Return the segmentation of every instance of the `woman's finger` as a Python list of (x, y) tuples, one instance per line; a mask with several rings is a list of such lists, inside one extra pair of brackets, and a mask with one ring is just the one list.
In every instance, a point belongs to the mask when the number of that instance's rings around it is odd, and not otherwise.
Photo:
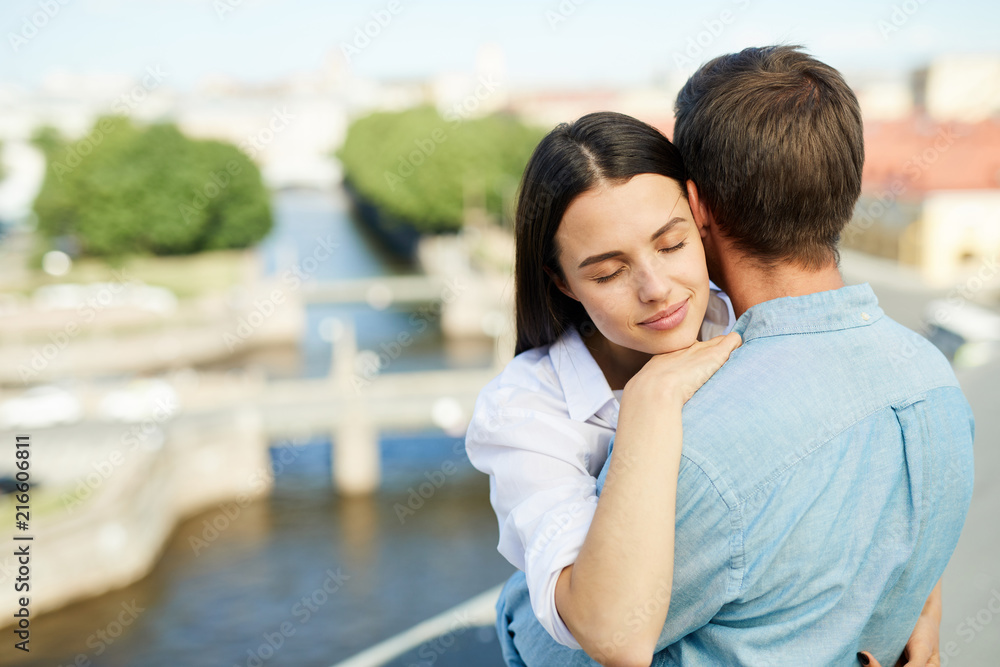
[(873, 655), (866, 651), (861, 652), (857, 653), (858, 662), (867, 667), (881, 667), (880, 663), (875, 659)]
[(930, 646), (911, 643), (907, 648), (907, 661), (903, 667), (939, 667), (940, 663), (940, 655)]
[(721, 338), (719, 344), (724, 347), (728, 347), (729, 351), (735, 350), (737, 348), (742, 344), (742, 339), (739, 333), (735, 332), (731, 332)]
[[(903, 667), (940, 667), (940, 659), (938, 654), (929, 647), (916, 647), (911, 645), (907, 647), (908, 655), (908, 660)], [(881, 667), (880, 663), (868, 651), (862, 651), (857, 654), (858, 661), (867, 667)]]

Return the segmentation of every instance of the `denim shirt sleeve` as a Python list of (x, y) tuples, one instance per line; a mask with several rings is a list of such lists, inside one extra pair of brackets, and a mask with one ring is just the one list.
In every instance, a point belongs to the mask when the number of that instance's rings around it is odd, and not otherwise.
[[(674, 583), (665, 624), (654, 650), (658, 652), (709, 623), (724, 605), (739, 596), (744, 568), (742, 514), (736, 506), (734, 495), (722, 482), (708, 461), (696, 462), (682, 455), (678, 484), (675, 529)], [(614, 446), (612, 440), (608, 459), (598, 479), (597, 490), (598, 496), (603, 489)]]

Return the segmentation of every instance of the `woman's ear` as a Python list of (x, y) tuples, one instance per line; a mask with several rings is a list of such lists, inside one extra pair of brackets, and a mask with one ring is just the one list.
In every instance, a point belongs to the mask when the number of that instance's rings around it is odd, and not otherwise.
[(572, 291), (563, 279), (559, 277), (555, 271), (546, 266), (542, 268), (556, 286), (563, 294), (572, 299), (579, 301)]
[(711, 214), (700, 196), (697, 186), (691, 179), (686, 180), (686, 187), (688, 195), (688, 200), (696, 226), (699, 230), (702, 239), (706, 238), (709, 232)]

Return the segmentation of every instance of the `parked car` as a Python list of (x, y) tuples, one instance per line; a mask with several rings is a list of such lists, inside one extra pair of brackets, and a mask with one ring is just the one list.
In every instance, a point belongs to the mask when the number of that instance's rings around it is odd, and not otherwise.
[(925, 311), (925, 319), (928, 339), (940, 349), (956, 367), (969, 367), (982, 365), (1000, 356), (1000, 314), (966, 301), (942, 300), (930, 301)]
[(18, 428), (41, 428), (64, 424), (72, 424), (81, 420), (83, 416), (82, 404), (77, 397), (64, 388), (53, 385), (45, 385), (30, 388), (19, 396), (0, 402), (0, 427), (9, 429)]

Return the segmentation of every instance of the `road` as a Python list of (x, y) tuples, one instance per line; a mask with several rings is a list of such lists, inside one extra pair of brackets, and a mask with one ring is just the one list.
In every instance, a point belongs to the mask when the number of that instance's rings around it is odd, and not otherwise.
[(997, 516), (1000, 509), (1000, 404), (1000, 362), (957, 373), (961, 384), (972, 406), (976, 422), (975, 451), (975, 484), (972, 504), (957, 549), (946, 571), (943, 584), (944, 612), (941, 629), (942, 665), (977, 667), (1000, 664), (1000, 529)]

